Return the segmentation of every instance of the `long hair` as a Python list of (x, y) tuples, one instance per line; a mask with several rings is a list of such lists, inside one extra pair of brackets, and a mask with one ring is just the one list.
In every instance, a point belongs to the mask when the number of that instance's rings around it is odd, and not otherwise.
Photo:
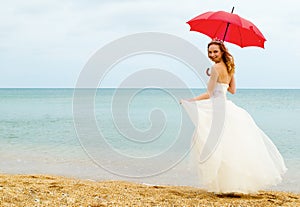
[(212, 45), (218, 45), (221, 51), (222, 53), (223, 51), (222, 59), (225, 64), (226, 64), (229, 75), (233, 75), (235, 71), (235, 65), (233, 56), (229, 53), (227, 48), (225, 46), (223, 41), (221, 40), (214, 39), (209, 43), (208, 42), (208, 48)]

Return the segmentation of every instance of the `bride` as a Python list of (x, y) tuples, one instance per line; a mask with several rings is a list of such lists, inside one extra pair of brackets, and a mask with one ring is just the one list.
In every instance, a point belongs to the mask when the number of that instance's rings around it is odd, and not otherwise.
[[(191, 99), (187, 100), (181, 100), (181, 103), (189, 115), (195, 126), (195, 131), (193, 137), (193, 155), (199, 172), (199, 176), (202, 184), (209, 192), (222, 193), (232, 193), (236, 192), (243, 193), (252, 193), (269, 186), (278, 184), (282, 179), (283, 174), (287, 171), (283, 158), (276, 147), (269, 138), (255, 123), (251, 116), (243, 109), (226, 99), (226, 95), (227, 91), (233, 94), (237, 91), (234, 77), (235, 67), (234, 60), (222, 41), (216, 40), (212, 40), (208, 45), (208, 57), (215, 63), (212, 67), (209, 81), (207, 87), (207, 92)], [(224, 120), (221, 134), (211, 136), (210, 131), (214, 130), (213, 123), (213, 119), (215, 115), (213, 106), (216, 100), (223, 100), (224, 106)], [(201, 158), (207, 150), (206, 145), (214, 139), (217, 141), (205, 160)]]

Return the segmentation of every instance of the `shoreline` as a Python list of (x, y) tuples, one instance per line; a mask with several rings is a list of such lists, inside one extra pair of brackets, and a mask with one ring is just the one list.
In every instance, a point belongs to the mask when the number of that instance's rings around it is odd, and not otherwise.
[(48, 175), (42, 175), (0, 174), (0, 205), (3, 206), (94, 206), (265, 206), (300, 206), (300, 194), (296, 193), (280, 191), (260, 191), (255, 194), (217, 194), (211, 193), (199, 188), (184, 186), (152, 185), (117, 180), (93, 181), (67, 177)]

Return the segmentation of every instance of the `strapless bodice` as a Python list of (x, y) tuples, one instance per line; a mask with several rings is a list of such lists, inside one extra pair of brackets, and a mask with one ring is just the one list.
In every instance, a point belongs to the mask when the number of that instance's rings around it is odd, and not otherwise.
[(215, 98), (222, 97), (226, 97), (227, 90), (229, 86), (229, 85), (225, 83), (217, 83), (213, 92), (213, 97)]

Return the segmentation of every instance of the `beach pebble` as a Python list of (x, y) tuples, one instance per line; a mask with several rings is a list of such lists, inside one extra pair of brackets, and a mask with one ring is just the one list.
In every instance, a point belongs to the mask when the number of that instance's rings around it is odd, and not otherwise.
[(34, 201), (38, 203), (40, 202), (40, 201), (37, 197)]
[(68, 197), (67, 199), (67, 203), (70, 204), (72, 203), (73, 204), (77, 201), (75, 200), (77, 199)]

